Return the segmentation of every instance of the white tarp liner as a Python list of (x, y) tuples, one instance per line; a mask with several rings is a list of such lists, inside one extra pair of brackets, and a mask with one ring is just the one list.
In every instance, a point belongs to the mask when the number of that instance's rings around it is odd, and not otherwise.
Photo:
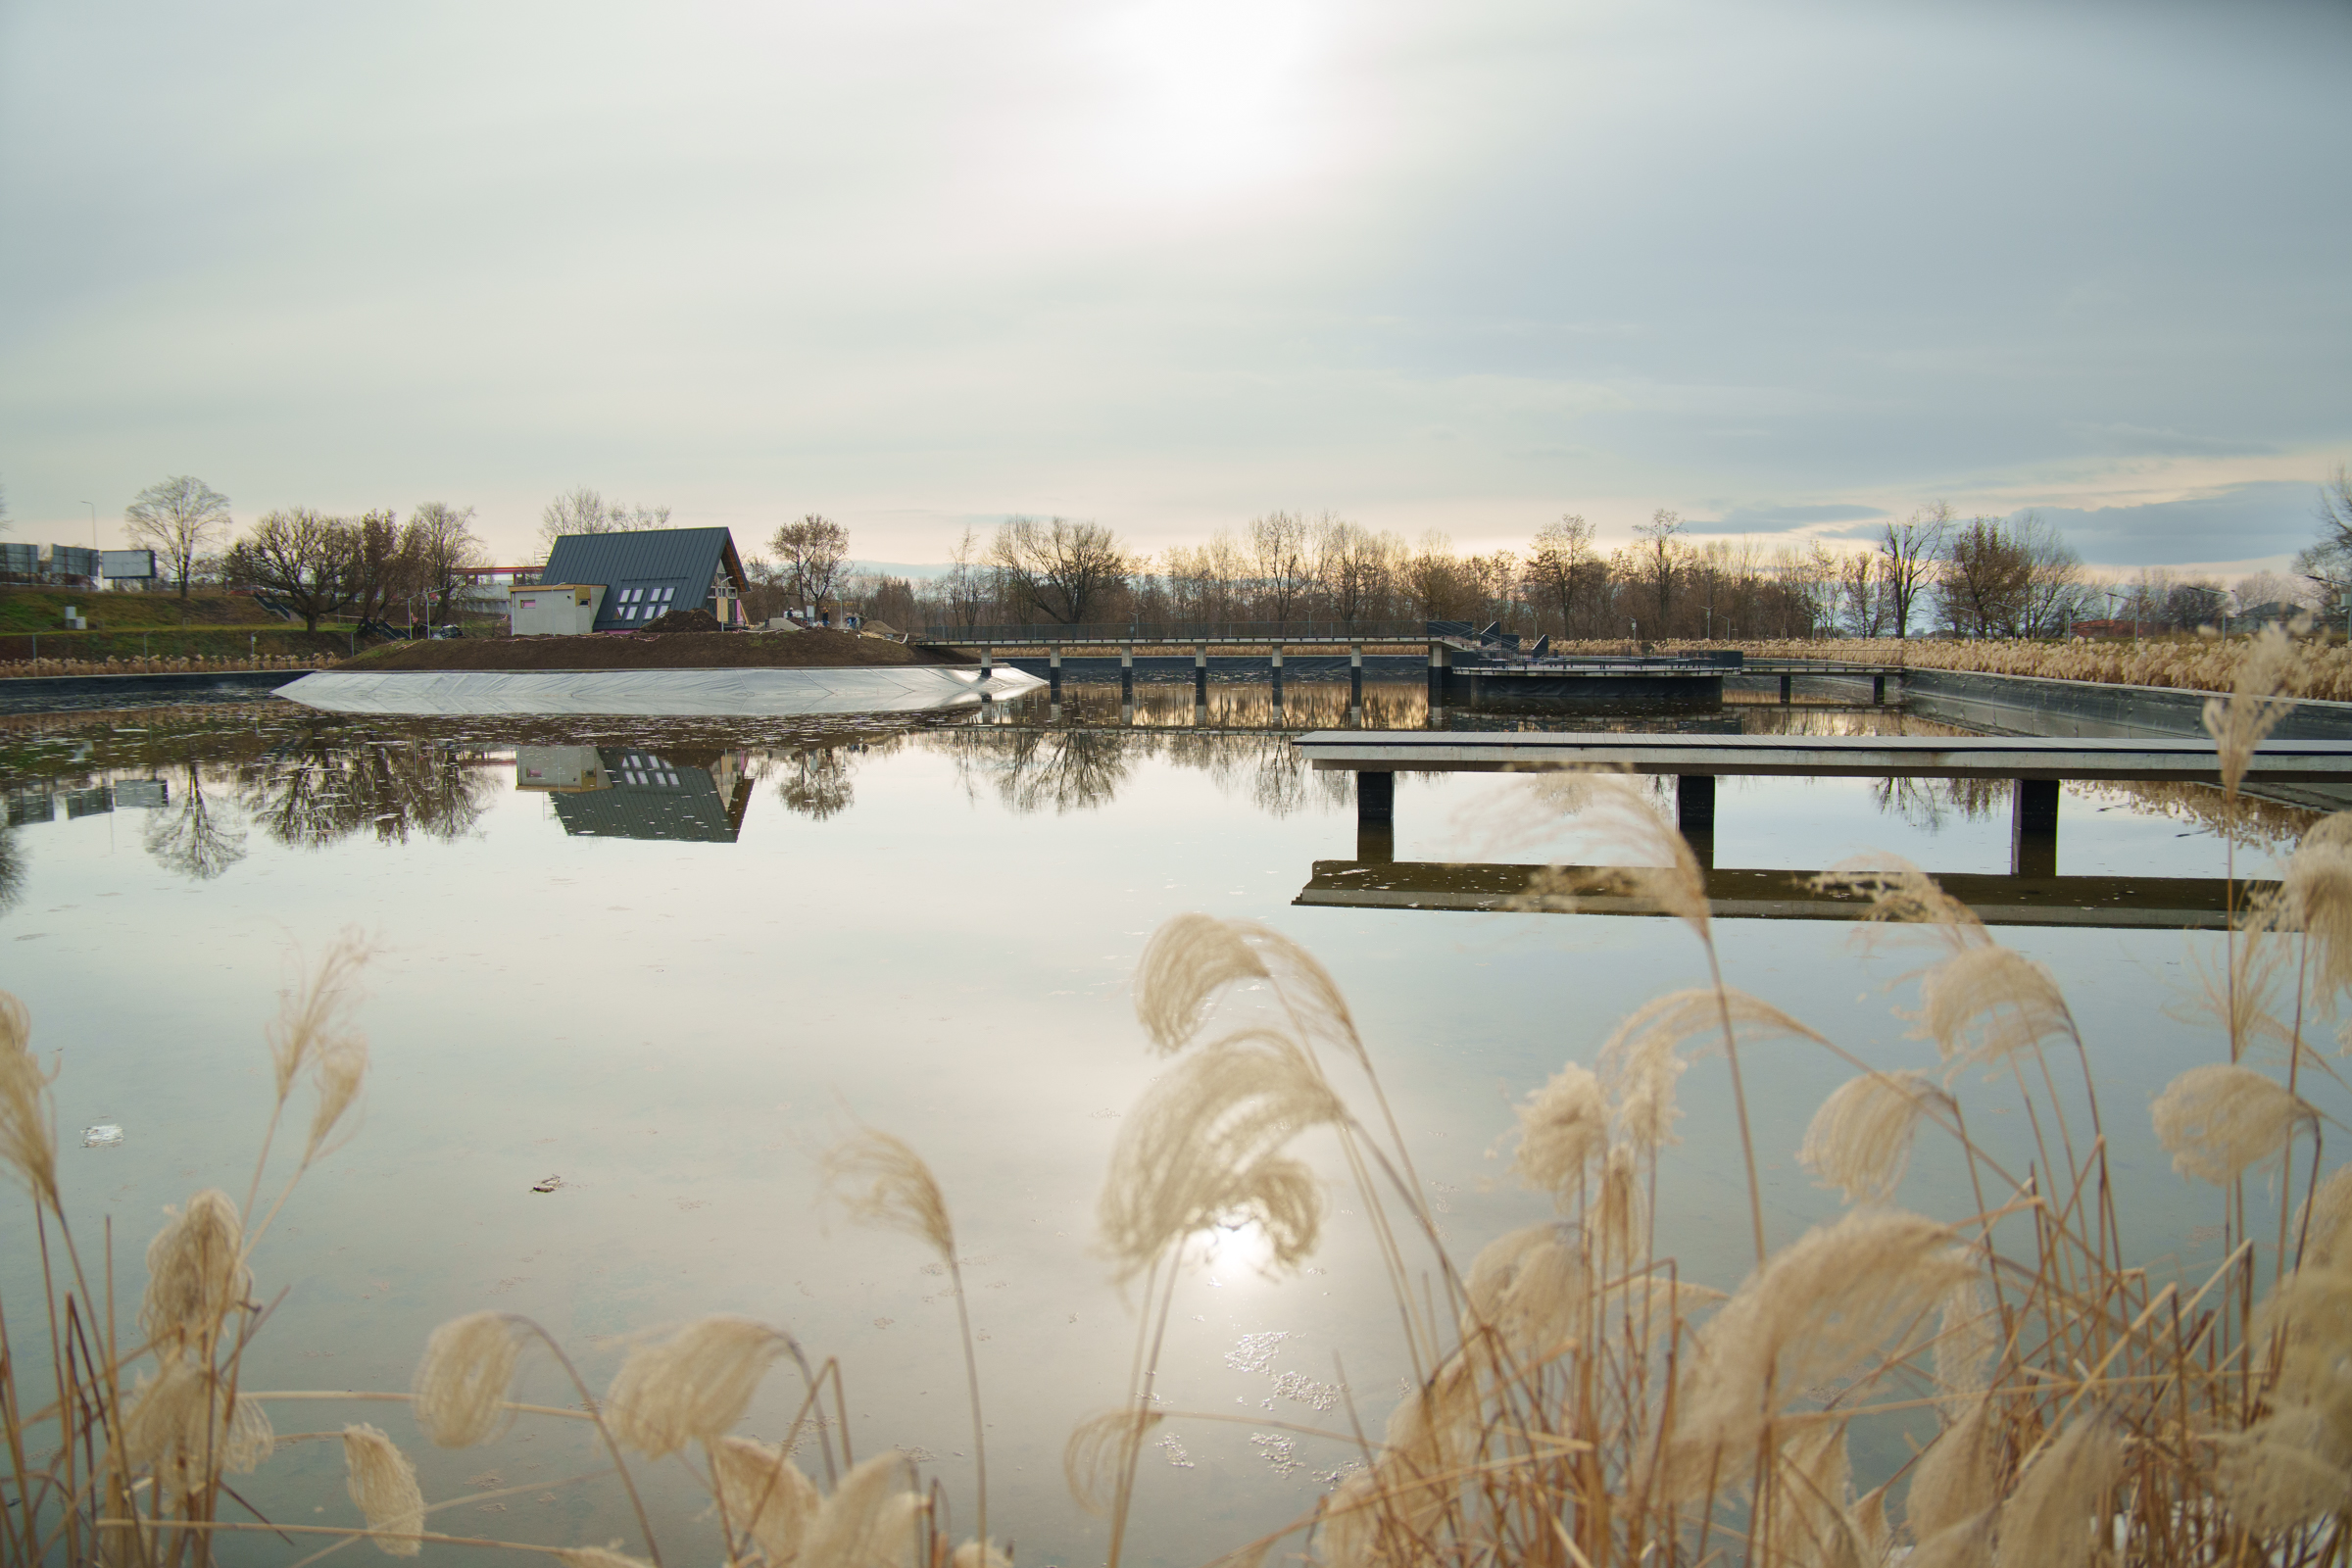
[(358, 713), (441, 714), (556, 714), (667, 716), (786, 716), (947, 710), (1023, 694), (1045, 682), (1001, 664), (984, 683), (977, 667), (916, 665), (844, 668), (615, 670), (471, 672), (449, 671), (316, 672), (276, 689), (275, 695), (323, 710)]

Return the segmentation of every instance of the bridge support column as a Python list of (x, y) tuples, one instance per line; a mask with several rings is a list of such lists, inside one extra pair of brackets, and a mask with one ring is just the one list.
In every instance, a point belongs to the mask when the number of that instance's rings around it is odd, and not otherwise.
[(1351, 709), (1360, 709), (1362, 698), (1363, 650), (1361, 643), (1350, 645), (1350, 684), (1349, 703)]
[(1205, 643), (1196, 645), (1195, 683), (1196, 708), (1205, 709), (1207, 682), (1207, 652)]
[(1125, 644), (1121, 650), (1121, 670), (1120, 675), (1122, 704), (1131, 708), (1134, 694), (1134, 652), (1132, 644)]
[(2047, 878), (2056, 876), (2057, 833), (2061, 785), (2055, 779), (2017, 779), (2013, 784), (2011, 874), (2022, 877)]
[(1429, 653), (1427, 701), (1433, 725), (1441, 719), (1445, 706), (1446, 682), (1450, 662), (1450, 650), (1446, 644), (1432, 641), (1429, 645)]
[(1395, 774), (1391, 771), (1359, 770), (1356, 774), (1357, 821), (1357, 860), (1386, 862), (1394, 860), (1394, 808)]
[(1271, 646), (1272, 704), (1278, 710), (1283, 706), (1284, 692), (1284, 670), (1283, 646), (1278, 641)]
[(1779, 678), (1779, 700), (1782, 705), (1789, 705), (1792, 700), (1792, 675), (1784, 673)]
[(1873, 706), (1883, 706), (1886, 700), (1886, 675), (1882, 672), (1872, 675)]
[(1060, 701), (1062, 680), (1062, 655), (1058, 645), (1049, 647), (1049, 662), (1050, 701), (1056, 704)]
[(983, 643), (981, 647), (980, 662), (980, 679), (984, 682), (993, 677), (993, 644)]
[(1713, 775), (1684, 774), (1676, 778), (1678, 829), (1702, 866), (1712, 868), (1716, 812), (1716, 779)]

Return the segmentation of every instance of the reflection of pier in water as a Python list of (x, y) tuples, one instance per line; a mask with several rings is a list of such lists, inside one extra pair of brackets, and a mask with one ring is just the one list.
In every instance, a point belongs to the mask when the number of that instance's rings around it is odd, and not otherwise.
[[(1314, 860), (1310, 880), (1293, 902), (1307, 906), (1472, 911), (1497, 910), (1631, 915), (1668, 914), (1656, 901), (1628, 894), (1606, 868), (1372, 860)], [(2099, 928), (2223, 929), (2229, 925), (2229, 884), (2221, 878), (1935, 874), (1936, 885), (1988, 925), (2078, 926)], [(1871, 899), (1849, 891), (1824, 891), (1816, 885), (1818, 871), (1705, 867), (1703, 873), (1712, 918), (1854, 920), (1870, 916)], [(2239, 881), (2237, 902), (2276, 884)], [(1548, 869), (1541, 894), (1530, 897), (1530, 879)]]
[(659, 754), (639, 747), (520, 746), (515, 751), (516, 790), (546, 795), (566, 835), (731, 844), (738, 839), (752, 790), (744, 754), (672, 748)]

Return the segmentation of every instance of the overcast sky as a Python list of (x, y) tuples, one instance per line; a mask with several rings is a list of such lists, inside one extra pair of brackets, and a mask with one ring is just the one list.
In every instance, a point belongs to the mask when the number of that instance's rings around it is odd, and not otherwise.
[(1731, 4), (1262, 0), (803, 4), (122, 5), (0, 1), (0, 468), (20, 540), (87, 542), (91, 502), (109, 544), (135, 490), (173, 472), (203, 476), (248, 520), (269, 509), (471, 504), (501, 557), (522, 553), (552, 493), (583, 484), (754, 540), (808, 510), (844, 520), (861, 557), (936, 562), (961, 528), (1019, 512), (1092, 516), (1153, 549), (1286, 507), (1488, 547), (1578, 511), (1615, 538), (1661, 505), (1713, 533), (1839, 535), (1940, 497), (1967, 514), (2041, 507), (2099, 564), (2276, 562), (2309, 538), (2317, 484), (2352, 452), (2351, 4)]

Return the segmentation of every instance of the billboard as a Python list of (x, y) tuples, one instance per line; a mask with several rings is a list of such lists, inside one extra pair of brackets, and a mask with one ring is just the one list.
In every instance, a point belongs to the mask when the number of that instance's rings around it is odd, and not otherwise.
[(155, 558), (153, 550), (106, 550), (101, 552), (100, 575), (110, 578), (137, 579), (155, 577)]

